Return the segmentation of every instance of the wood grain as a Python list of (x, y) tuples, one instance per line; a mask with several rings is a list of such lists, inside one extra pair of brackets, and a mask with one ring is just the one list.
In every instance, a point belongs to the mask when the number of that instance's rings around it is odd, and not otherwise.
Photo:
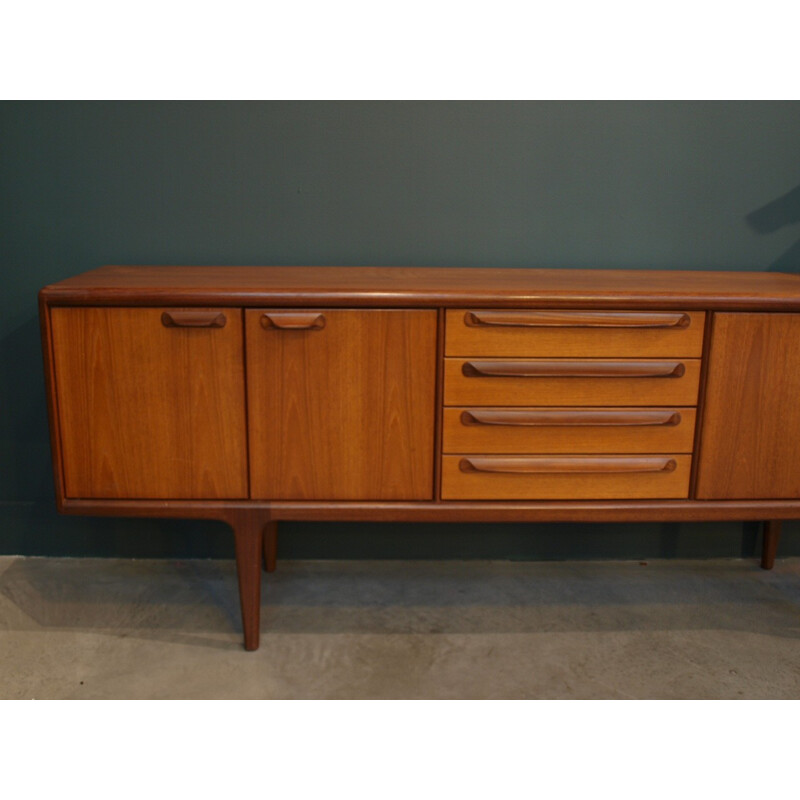
[(800, 462), (798, 447), (800, 440), (800, 314), (776, 314), (723, 313), (714, 315), (700, 446), (697, 483), (698, 499), (800, 498)]
[(695, 422), (695, 409), (686, 407), (648, 408), (480, 408), (448, 407), (444, 411), (443, 448), (446, 453), (662, 453), (692, 453)]
[(227, 317), (229, 324), (221, 328), (166, 328), (161, 321), (162, 309), (52, 308), (51, 315), (54, 360), (66, 497), (82, 498), (242, 498), (247, 496), (246, 436), (241, 311), (237, 309), (213, 309)]
[(259, 321), (270, 309), (246, 311), (248, 390), (252, 498), (270, 499), (433, 499), (433, 482), (437, 315), (435, 310), (325, 310), (326, 326), (321, 330), (264, 329)]
[[(445, 455), (443, 459), (442, 498), (446, 500), (539, 499), (617, 499), (640, 498), (687, 498), (690, 472), (691, 455), (659, 456), (657, 464), (642, 456), (637, 459), (642, 463), (637, 468), (629, 463), (636, 458), (623, 456), (582, 457), (593, 462), (603, 460), (605, 471), (580, 471), (581, 456), (563, 457), (559, 461), (573, 461), (573, 470), (565, 465), (562, 472), (527, 472), (527, 465), (536, 459), (518, 457), (521, 472), (511, 472), (513, 457)], [(465, 460), (484, 463), (485, 469), (464, 471), (462, 464)], [(499, 461), (498, 471), (489, 471), (492, 460)], [(619, 471), (614, 471), (613, 460), (620, 461)], [(601, 466), (591, 464), (591, 469), (598, 470)]]
[[(641, 406), (670, 404), (692, 406), (697, 403), (700, 359), (681, 359), (685, 374), (674, 377), (474, 377), (463, 374), (464, 364), (470, 362), (456, 358), (445, 358), (445, 405), (550, 406), (594, 406), (599, 405), (622, 406)], [(563, 359), (562, 363), (568, 366), (570, 359)], [(602, 360), (597, 360), (598, 367), (603, 365)], [(514, 359), (513, 364), (523, 363)]]
[(281, 306), (308, 307), (324, 306), (399, 307), (493, 307), (521, 308), (697, 310), (712, 309), (800, 310), (800, 276), (773, 272), (678, 271), (637, 270), (362, 267), (228, 267), (107, 266), (78, 275), (43, 288), (43, 296), (53, 304)]
[(571, 310), (559, 312), (516, 310), (512, 312), (451, 309), (447, 311), (446, 336), (446, 356), (516, 356), (527, 357), (548, 356), (571, 357), (699, 357), (702, 351), (705, 313), (700, 312), (604, 312)]

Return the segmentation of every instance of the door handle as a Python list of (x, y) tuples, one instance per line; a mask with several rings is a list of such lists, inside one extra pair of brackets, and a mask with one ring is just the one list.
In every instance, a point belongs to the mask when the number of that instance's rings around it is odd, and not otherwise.
[(557, 378), (561, 377), (590, 378), (624, 378), (628, 377), (643, 378), (663, 378), (682, 377), (685, 372), (685, 365), (679, 361), (541, 361), (466, 361), (462, 366), (462, 374), (467, 377), (540, 377)]
[(320, 330), (324, 328), (326, 324), (326, 318), (322, 313), (316, 312), (271, 312), (264, 313), (260, 319), (260, 323), (263, 328), (268, 329), (273, 328), (281, 330)]
[(641, 426), (677, 426), (681, 421), (681, 413), (668, 409), (664, 410), (638, 409), (603, 409), (581, 410), (559, 409), (469, 409), (463, 411), (460, 417), (461, 423), (466, 426), (552, 427), (561, 426), (616, 427)]
[(470, 327), (559, 327), (582, 328), (687, 328), (692, 320), (688, 314), (680, 312), (633, 312), (599, 311), (466, 311), (463, 322)]
[(676, 469), (677, 463), (673, 458), (658, 456), (571, 456), (565, 457), (540, 456), (536, 457), (474, 457), (462, 458), (459, 462), (459, 469), (463, 472), (518, 474), (614, 473), (646, 473), (671, 472)]
[(196, 311), (192, 310), (182, 311), (164, 311), (161, 316), (161, 322), (166, 327), (220, 328), (224, 327), (226, 323), (226, 318), (224, 313), (217, 311)]

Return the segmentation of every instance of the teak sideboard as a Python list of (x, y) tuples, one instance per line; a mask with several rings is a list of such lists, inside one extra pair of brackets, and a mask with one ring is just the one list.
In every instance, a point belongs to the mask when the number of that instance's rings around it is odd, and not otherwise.
[(274, 569), (279, 520), (526, 521), (764, 520), (762, 567), (772, 567), (783, 519), (800, 517), (800, 276), (776, 273), (669, 271), (292, 267), (135, 267), (109, 266), (44, 287), (39, 296), (57, 509), (74, 514), (207, 518), (226, 521), (234, 534), (246, 650), (258, 647), (261, 569)]

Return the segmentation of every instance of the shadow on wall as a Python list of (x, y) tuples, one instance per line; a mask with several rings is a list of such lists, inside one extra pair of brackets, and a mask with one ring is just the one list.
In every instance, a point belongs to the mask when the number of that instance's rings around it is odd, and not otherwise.
[(12, 502), (53, 501), (50, 452), (38, 317), (34, 316), (0, 339), (0, 439), (0, 459), (2, 484), (0, 488), (0, 501)]
[[(745, 217), (747, 224), (757, 233), (763, 235), (772, 233), (786, 226), (800, 222), (800, 185), (789, 192), (760, 208), (752, 212)], [(800, 272), (800, 238), (793, 245), (768, 266), (768, 271), (791, 272)]]

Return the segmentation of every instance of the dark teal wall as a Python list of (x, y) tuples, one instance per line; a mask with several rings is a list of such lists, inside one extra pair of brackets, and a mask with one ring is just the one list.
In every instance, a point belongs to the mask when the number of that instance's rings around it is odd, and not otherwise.
[[(553, 103), (531, 102), (501, 103), (169, 103), (0, 103), (0, 263), (2, 267), (0, 330), (0, 553), (153, 556), (232, 555), (227, 529), (212, 523), (58, 517), (54, 512), (35, 295), (42, 285), (102, 264), (274, 264), (751, 269), (796, 271), (800, 262), (800, 103)], [(412, 556), (525, 558), (592, 557), (631, 558), (685, 555), (750, 555), (756, 544), (758, 526), (731, 524), (685, 525), (382, 525), (376, 524), (284, 524), (280, 555), (302, 557)], [(781, 552), (800, 554), (800, 529), (789, 525)]]

